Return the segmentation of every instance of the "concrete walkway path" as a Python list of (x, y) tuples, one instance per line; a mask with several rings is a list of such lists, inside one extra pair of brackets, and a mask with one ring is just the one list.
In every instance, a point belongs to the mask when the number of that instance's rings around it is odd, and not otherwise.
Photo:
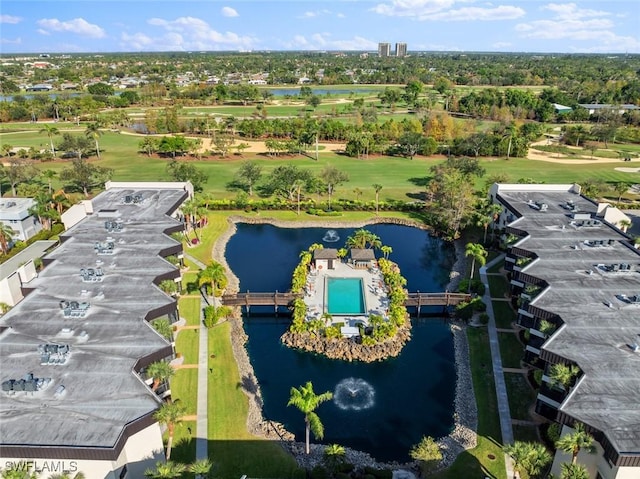
[[(514, 443), (513, 429), (502, 363), (499, 346), (498, 335), (492, 304), (492, 300), (487, 275), (487, 270), (504, 259), (504, 255), (500, 255), (484, 266), (480, 268), (479, 272), (481, 280), (485, 287), (485, 293), (483, 300), (487, 306), (486, 312), (489, 316), (488, 329), (489, 338), (498, 408), (502, 440), (502, 444), (506, 445)], [(505, 460), (507, 477), (513, 477), (512, 463), (509, 457), (505, 455)]]
[(195, 264), (199, 269), (206, 269), (207, 266), (203, 263), (201, 261), (185, 252), (183, 252), (184, 257)]

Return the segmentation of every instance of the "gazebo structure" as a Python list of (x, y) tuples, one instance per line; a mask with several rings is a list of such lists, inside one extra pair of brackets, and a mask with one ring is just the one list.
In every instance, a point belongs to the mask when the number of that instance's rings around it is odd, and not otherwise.
[(320, 270), (324, 269), (327, 270), (331, 269), (332, 270), (336, 268), (334, 264), (338, 259), (338, 250), (334, 248), (322, 248), (314, 250), (313, 257), (316, 269)]
[(351, 248), (349, 254), (349, 263), (352, 264), (354, 268), (359, 269), (366, 269), (374, 265), (375, 257), (373, 249), (365, 248)]

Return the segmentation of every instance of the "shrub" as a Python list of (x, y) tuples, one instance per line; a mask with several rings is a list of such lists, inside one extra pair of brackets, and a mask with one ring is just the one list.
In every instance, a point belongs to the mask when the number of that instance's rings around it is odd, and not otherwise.
[(546, 434), (546, 435), (549, 440), (550, 441), (555, 444), (560, 438), (561, 428), (562, 426), (558, 423), (551, 423), (547, 429)]
[[(485, 286), (480, 280), (474, 279), (471, 284), (471, 293), (474, 293), (480, 296), (483, 296), (485, 292)], [(458, 291), (462, 293), (467, 293), (469, 290), (469, 279), (462, 279), (459, 284)]]
[(480, 323), (484, 325), (487, 325), (489, 321), (489, 315), (486, 313), (481, 313), (479, 317)]
[(322, 466), (318, 465), (313, 468), (310, 473), (310, 478), (313, 479), (328, 479), (329, 477), (328, 471)]

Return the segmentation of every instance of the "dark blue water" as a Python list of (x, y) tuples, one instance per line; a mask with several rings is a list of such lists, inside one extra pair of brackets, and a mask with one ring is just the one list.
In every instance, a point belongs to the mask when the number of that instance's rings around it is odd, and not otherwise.
[[(330, 360), (314, 354), (298, 352), (281, 345), (279, 339), (288, 326), (288, 319), (254, 315), (245, 319), (245, 329), (249, 337), (248, 349), (252, 364), (263, 393), (265, 418), (283, 423), (300, 441), (304, 440), (304, 422), (302, 414), (295, 408), (286, 406), (291, 389), (312, 380), (316, 393), (327, 391), (337, 392), (336, 386), (348, 378), (356, 378), (359, 390), (345, 396), (345, 388), (340, 388), (343, 401), (323, 403), (317, 411), (325, 427), (324, 443), (335, 443), (370, 452), (377, 460), (408, 460), (408, 451), (424, 435), (440, 437), (449, 433), (453, 424), (455, 373), (452, 336), (447, 325), (441, 319), (414, 320), (411, 340), (398, 357), (383, 362), (368, 364)], [(322, 239), (327, 230), (318, 228), (283, 229), (265, 225), (241, 225), (227, 246), (227, 261), (240, 280), (240, 289), (256, 291), (286, 291), (289, 287), (292, 270), (299, 260), (299, 252)], [(411, 291), (443, 291), (455, 256), (452, 248), (421, 230), (393, 225), (375, 225), (367, 228), (381, 237), (383, 243), (394, 248), (390, 258), (398, 263)], [(328, 247), (340, 247), (353, 229), (337, 229), (341, 240), (336, 243), (324, 243)], [(358, 410), (354, 408), (366, 403), (373, 406)]]

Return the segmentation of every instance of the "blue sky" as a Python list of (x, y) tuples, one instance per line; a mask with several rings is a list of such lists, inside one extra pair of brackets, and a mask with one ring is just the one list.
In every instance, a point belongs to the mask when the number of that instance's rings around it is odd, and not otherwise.
[(0, 53), (119, 52), (153, 51), (286, 50), (376, 50), (378, 42), (407, 42), (409, 50), (464, 51), (598, 53), (640, 53), (640, 0), (565, 1), (523, 0), (330, 0), (321, 2), (302, 0), (289, 1), (155, 0), (108, 1), (100, 0), (2, 0), (0, 7)]

